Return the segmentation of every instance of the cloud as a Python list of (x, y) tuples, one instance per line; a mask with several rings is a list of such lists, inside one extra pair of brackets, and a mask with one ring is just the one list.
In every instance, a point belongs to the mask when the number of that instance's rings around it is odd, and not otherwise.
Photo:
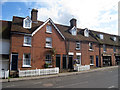
[[(86, 28), (93, 29), (108, 33), (109, 33), (113, 34), (111, 33), (118, 34), (116, 33), (118, 29), (117, 24), (118, 16), (117, 8), (118, 10), (118, 1), (120, 0), (23, 0), (21, 1), (25, 2), (26, 6), (32, 6), (31, 8), (38, 8), (38, 20), (40, 20), (44, 21), (48, 18), (52, 18), (52, 19), (55, 23), (66, 24), (64, 25), (69, 25), (69, 20), (74, 17), (75, 18), (77, 19), (77, 27), (80, 28)], [(37, 2), (33, 5), (33, 3), (32, 2)], [(16, 0), (11, 0), (14, 1)], [(31, 3), (28, 3), (29, 2)]]

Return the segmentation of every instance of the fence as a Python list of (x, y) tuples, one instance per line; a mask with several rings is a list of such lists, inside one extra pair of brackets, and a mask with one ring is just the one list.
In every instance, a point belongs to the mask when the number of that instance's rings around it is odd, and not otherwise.
[(9, 77), (9, 69), (8, 71), (2, 70), (0, 70), (0, 78), (5, 78), (5, 79)]
[(90, 69), (90, 65), (84, 65), (86, 66), (79, 65), (77, 66), (76, 67), (75, 65), (74, 70), (81, 71), (89, 70)]
[(46, 75), (55, 74), (59, 73), (59, 68), (55, 67), (57, 68), (54, 68), (42, 69), (28, 70), (19, 70), (19, 77), (32, 76)]

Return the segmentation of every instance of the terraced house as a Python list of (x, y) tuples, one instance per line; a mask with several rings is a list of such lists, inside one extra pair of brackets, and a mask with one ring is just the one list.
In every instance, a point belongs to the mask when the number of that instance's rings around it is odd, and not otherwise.
[(54, 23), (50, 18), (45, 21), (45, 22), (37, 20), (37, 12), (39, 12), (35, 9), (32, 9), (31, 14), (31, 19), (28, 15), (26, 18), (14, 16), (13, 17), (11, 29), (11, 33), (10, 40), (11, 41), (10, 46), (10, 71), (25, 70), (38, 68), (39, 69), (44, 68), (59, 67), (61, 71), (66, 70), (70, 70), (74, 68), (76, 70), (81, 71), (78, 68), (82, 70), (83, 68), (86, 69), (97, 67), (106, 66), (111, 66), (116, 65), (120, 63), (120, 45), (117, 43), (120, 42), (120, 37), (116, 35), (112, 35), (100, 32), (93, 31), (86, 28), (85, 29), (77, 28), (77, 20), (73, 18), (70, 21), (70, 25), (68, 26), (57, 24)]

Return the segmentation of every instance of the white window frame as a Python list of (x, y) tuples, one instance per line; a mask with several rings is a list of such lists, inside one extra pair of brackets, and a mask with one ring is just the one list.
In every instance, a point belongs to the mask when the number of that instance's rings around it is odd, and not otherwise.
[[(79, 62), (78, 64), (81, 65), (81, 59), (81, 55), (77, 55), (77, 59)], [(80, 58), (78, 59), (79, 56)]]
[[(45, 47), (48, 48), (52, 48), (52, 38), (48, 37), (46, 37), (46, 43)], [(49, 40), (48, 41), (48, 39), (49, 39)], [(48, 43), (49, 43), (49, 44), (48, 45)]]
[[(89, 50), (93, 50), (93, 43), (89, 42)], [(91, 47), (92, 44), (92, 49)]]
[(102, 39), (104, 39), (104, 35), (103, 34), (99, 34), (100, 39), (104, 40)]
[[(22, 67), (31, 67), (31, 54), (29, 53), (24, 53), (23, 56), (23, 63)], [(30, 65), (26, 65), (25, 62), (25, 55), (29, 54), (30, 59), (29, 57), (29, 59), (30, 63), (29, 61)]]
[[(52, 55), (51, 54), (47, 54), (45, 56), (45, 62), (46, 64), (48, 60), (48, 64), (52, 64), (52, 60)], [(50, 57), (51, 57), (51, 58), (47, 59), (46, 58), (47, 55)]]
[(85, 37), (89, 37), (89, 30), (86, 28), (84, 31), (84, 35)]
[[(76, 50), (80, 50), (80, 42), (76, 42)], [(77, 48), (77, 45), (79, 45), (79, 48)]]
[[(24, 39), (23, 46), (31, 46), (31, 42), (32, 40), (31, 36), (24, 36)], [(25, 39), (26, 40), (27, 37), (28, 39), (29, 37), (30, 41), (29, 40), (30, 44), (26, 43)]]
[[(30, 29), (32, 26), (32, 22), (30, 18), (28, 17), (26, 17), (23, 21), (23, 28)], [(29, 20), (30, 25), (28, 26), (26, 26), (26, 20)]]
[(46, 28), (46, 33), (52, 33), (52, 26), (51, 25), (47, 25)]
[(104, 52), (108, 51), (106, 49), (106, 45), (104, 43), (103, 48), (103, 52)]
[[(94, 57), (95, 56), (90, 56), (90, 65), (94, 65), (94, 58)], [(91, 62), (91, 60), (93, 60), (92, 62), (93, 62), (92, 64)], [(92, 59), (91, 58), (92, 57)]]

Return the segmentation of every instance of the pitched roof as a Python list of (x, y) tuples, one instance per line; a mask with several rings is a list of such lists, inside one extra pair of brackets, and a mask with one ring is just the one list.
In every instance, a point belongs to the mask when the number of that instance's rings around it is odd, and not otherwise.
[[(95, 31), (91, 30), (90, 29), (90, 33), (89, 37), (85, 37), (84, 34), (84, 30), (86, 29), (83, 29), (77, 28), (77, 35), (75, 36), (71, 35), (69, 31), (71, 28), (72, 27), (58, 24), (54, 24), (60, 31), (65, 38), (66, 40), (81, 41), (82, 41), (97, 42), (102, 44), (117, 45), (118, 45), (118, 40), (119, 42), (118, 37), (117, 35), (113, 35), (105, 33)], [(32, 23), (32, 27), (31, 29), (27, 29), (23, 28), (23, 20), (24, 18), (13, 16), (13, 19), (11, 31), (13, 32), (17, 32), (31, 34), (39, 27), (42, 25), (43, 25), (44, 22), (42, 21), (38, 21), (38, 23)], [(104, 40), (101, 40), (95, 36), (98, 34), (100, 34), (100, 33), (104, 35)], [(115, 36), (117, 37), (117, 41), (116, 42), (110, 39), (111, 36)]]
[(0, 25), (3, 25), (1, 26), (0, 27), (3, 27), (1, 28), (0, 29), (0, 36), (2, 36), (2, 39), (10, 39), (10, 36), (11, 24), (13, 22), (9, 21), (0, 20)]
[[(93, 35), (94, 35), (94, 36), (99, 42), (101, 44), (116, 45), (118, 45), (119, 40), (119, 36), (105, 33), (101, 32), (99, 32), (91, 30)], [(96, 35), (100, 35), (98, 34), (102, 34), (104, 38), (105, 39), (101, 39)], [(115, 37), (116, 37), (116, 41), (115, 41), (110, 38)]]

